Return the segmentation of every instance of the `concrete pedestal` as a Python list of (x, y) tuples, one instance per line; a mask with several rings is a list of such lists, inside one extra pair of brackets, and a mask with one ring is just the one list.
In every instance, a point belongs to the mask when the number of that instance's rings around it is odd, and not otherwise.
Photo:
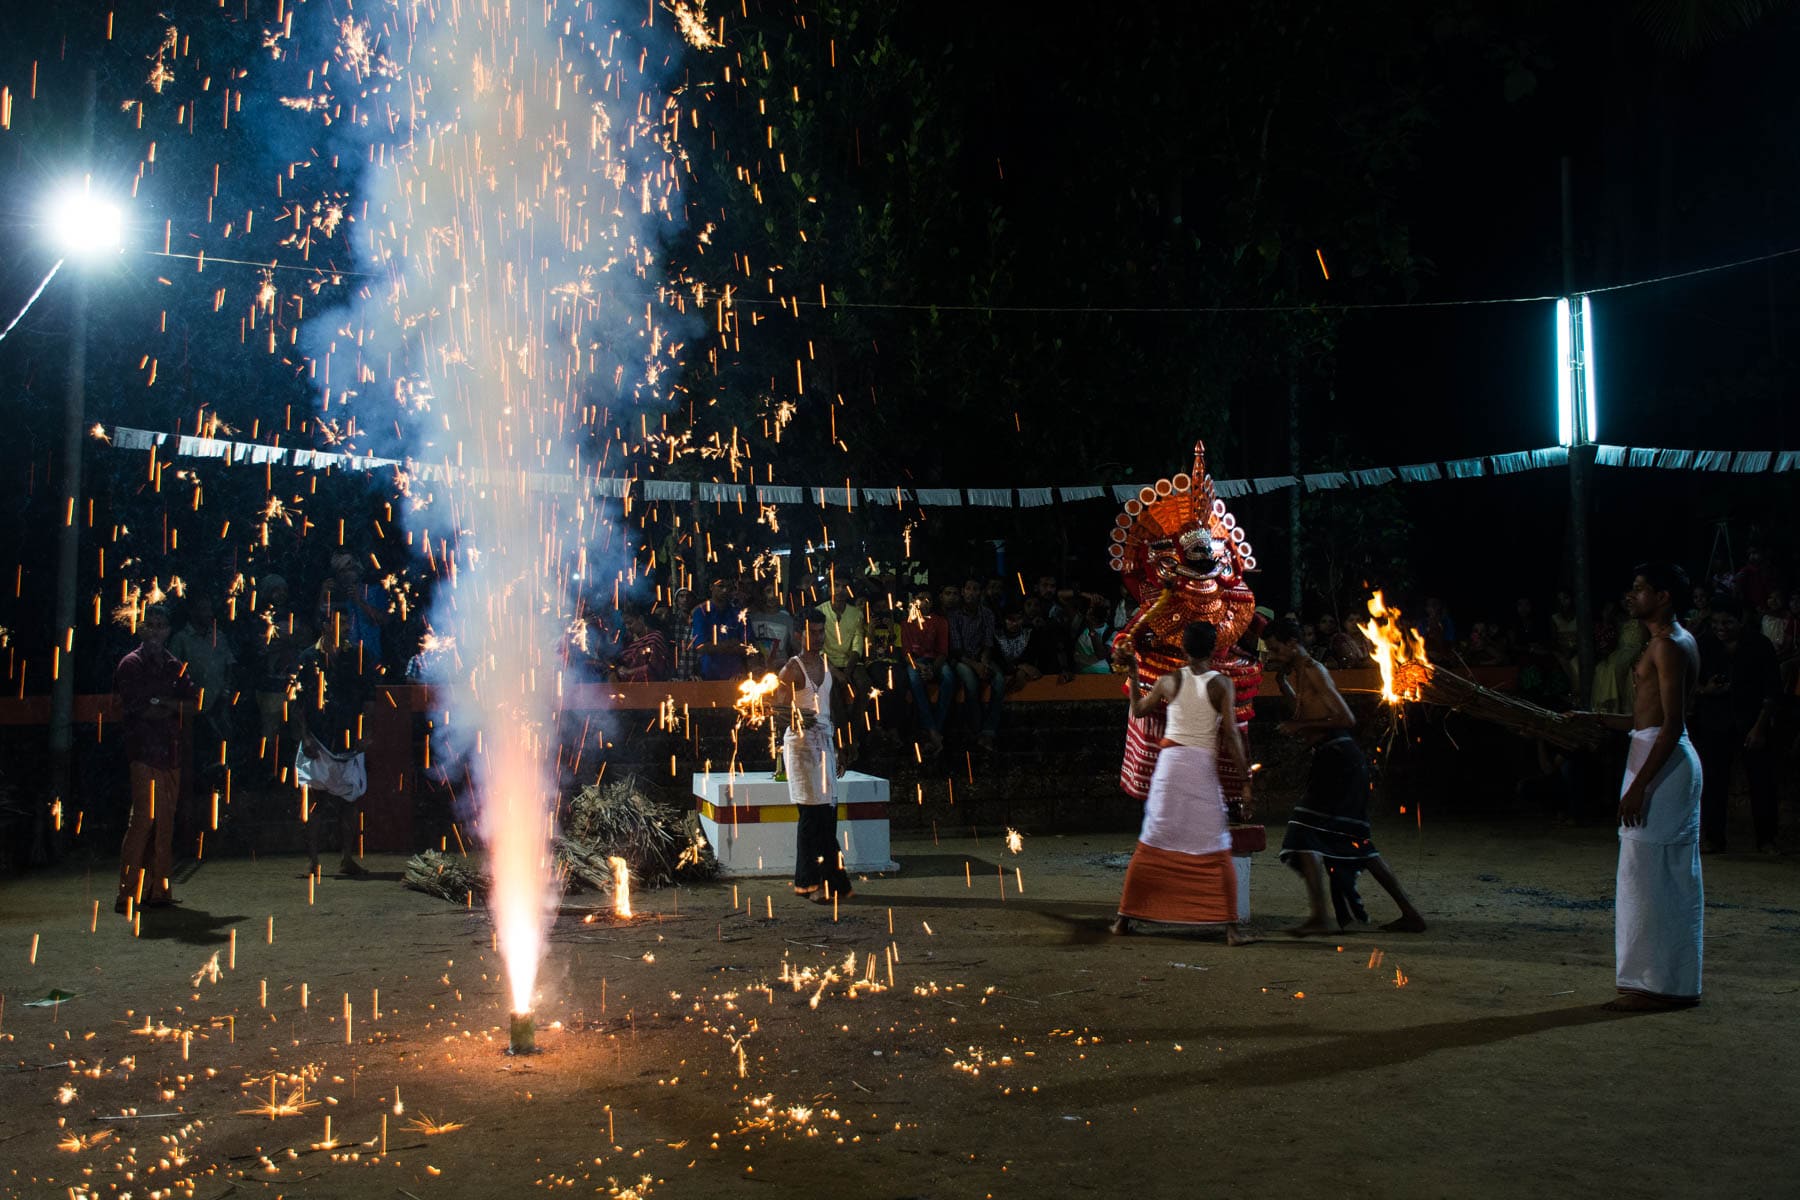
[[(797, 807), (791, 801), (786, 781), (775, 782), (772, 772), (738, 772), (730, 774), (694, 774), (692, 783), (701, 829), (713, 847), (724, 877), (791, 876), (795, 868)], [(887, 807), (889, 799), (889, 780), (852, 771), (837, 779), (837, 832), (846, 870), (853, 873), (897, 871), (900, 865), (891, 859)]]

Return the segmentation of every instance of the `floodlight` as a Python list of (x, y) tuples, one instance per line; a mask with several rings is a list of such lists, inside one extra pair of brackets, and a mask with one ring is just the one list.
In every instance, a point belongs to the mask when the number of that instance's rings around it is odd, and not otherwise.
[(49, 226), (52, 239), (63, 254), (78, 257), (93, 256), (118, 249), (122, 246), (123, 214), (119, 206), (93, 194), (86, 186), (70, 189), (57, 197), (49, 213)]
[(1566, 447), (1574, 444), (1574, 376), (1575, 366), (1572, 360), (1571, 311), (1568, 299), (1557, 299), (1555, 312), (1558, 444)]
[(1594, 344), (1594, 329), (1591, 305), (1588, 297), (1584, 295), (1581, 300), (1582, 355), (1581, 359), (1585, 422), (1583, 432), (1585, 441), (1592, 442), (1597, 439), (1597, 395)]

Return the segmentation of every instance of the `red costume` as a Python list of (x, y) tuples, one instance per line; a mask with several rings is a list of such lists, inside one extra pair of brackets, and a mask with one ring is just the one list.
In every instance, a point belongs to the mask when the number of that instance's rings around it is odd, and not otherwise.
[[(1262, 675), (1253, 640), (1263, 624), (1244, 576), (1257, 566), (1253, 551), (1236, 519), (1215, 496), (1213, 482), (1205, 467), (1204, 443), (1195, 442), (1193, 473), (1160, 480), (1126, 503), (1111, 532), (1110, 561), (1139, 607), (1113, 639), (1115, 670), (1123, 670), (1120, 654), (1127, 646), (1135, 653), (1140, 684), (1148, 690), (1160, 677), (1186, 665), (1181, 633), (1190, 622), (1206, 620), (1218, 627), (1213, 667), (1233, 680), (1240, 730), (1246, 730)], [(1129, 718), (1120, 786), (1136, 799), (1146, 799), (1165, 725), (1161, 713), (1147, 718)], [(1221, 784), (1236, 819), (1242, 819), (1243, 778), (1233, 765), (1220, 762)], [(1239, 851), (1257, 848), (1252, 837), (1238, 837)]]

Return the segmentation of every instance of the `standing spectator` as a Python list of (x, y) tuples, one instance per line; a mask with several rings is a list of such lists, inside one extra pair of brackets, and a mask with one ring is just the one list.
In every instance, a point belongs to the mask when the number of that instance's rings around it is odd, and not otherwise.
[(1786, 596), (1778, 589), (1771, 589), (1761, 613), (1760, 627), (1763, 636), (1769, 640), (1775, 651), (1778, 659), (1785, 659), (1794, 651), (1796, 638), (1795, 621), (1790, 613)]
[(1773, 578), (1766, 564), (1762, 548), (1752, 544), (1748, 549), (1745, 564), (1733, 575), (1732, 586), (1733, 594), (1741, 601), (1745, 611), (1755, 614), (1761, 613), (1765, 608), (1769, 592), (1773, 589)]
[(1579, 671), (1579, 643), (1578, 622), (1572, 593), (1562, 589), (1556, 596), (1556, 610), (1549, 616), (1550, 634), (1550, 647), (1564, 673), (1568, 678), (1572, 689), (1578, 687)]
[(300, 741), (299, 719), (289, 706), (289, 688), (298, 667), (300, 654), (312, 636), (311, 627), (290, 607), (288, 584), (282, 576), (274, 574), (263, 577), (253, 598), (261, 604), (251, 624), (257, 640), (252, 658), (256, 671), (255, 691), (260, 723), (260, 755), (266, 756), (277, 779), (285, 779), (286, 767)]
[(215, 764), (223, 760), (219, 750), (229, 742), (233, 690), (232, 673), (237, 661), (231, 642), (215, 617), (213, 597), (208, 591), (197, 590), (188, 599), (186, 624), (168, 642), (168, 650), (186, 666), (186, 675), (198, 689), (198, 709), (195, 752), (198, 764)]
[(1741, 760), (1749, 790), (1756, 848), (1762, 853), (1776, 852), (1778, 802), (1769, 732), (1780, 693), (1780, 676), (1773, 648), (1757, 629), (1743, 623), (1736, 602), (1723, 597), (1715, 602), (1710, 636), (1700, 643), (1700, 682), (1695, 714), (1696, 740), (1702, 766), (1702, 835), (1708, 849), (1714, 853), (1726, 849), (1732, 768)]
[(693, 618), (692, 591), (684, 587), (675, 590), (668, 625), (669, 636), (673, 640), (674, 660), (675, 664), (673, 678), (677, 680), (691, 680), (697, 678), (697, 648), (692, 634)]
[(767, 579), (758, 581), (746, 618), (754, 649), (760, 658), (763, 671), (778, 670), (796, 654), (796, 619), (777, 602), (775, 581)]
[(709, 599), (693, 612), (690, 635), (696, 650), (698, 679), (706, 680), (729, 680), (744, 674), (750, 635), (739, 610), (731, 604), (729, 581), (716, 577), (710, 582)]
[(343, 638), (346, 648), (358, 654), (363, 670), (372, 672), (378, 669), (382, 660), (381, 630), (388, 620), (384, 593), (378, 586), (363, 581), (356, 559), (347, 552), (339, 551), (331, 557), (331, 575), (321, 585), (318, 604), (318, 619), (321, 632), (336, 632)]
[(832, 704), (845, 735), (841, 758), (846, 768), (855, 762), (854, 730), (861, 721), (871, 680), (865, 664), (867, 653), (867, 615), (862, 604), (856, 601), (846, 580), (837, 572), (833, 572), (829, 598), (817, 607), (826, 622), (822, 651), (830, 665), (834, 692)]
[(983, 599), (988, 608), (995, 613), (997, 618), (1003, 614), (1009, 602), (1004, 579), (990, 578), (983, 584)]
[[(905, 621), (901, 634), (905, 668), (920, 727), (926, 736), (934, 753), (941, 751), (944, 743), (943, 733), (955, 691), (954, 675), (949, 662), (949, 626), (945, 617), (933, 611), (933, 601), (929, 591), (920, 591), (914, 599), (913, 614)], [(937, 698), (935, 705), (929, 699), (927, 686), (936, 686)]]
[(1043, 574), (1038, 577), (1035, 587), (1035, 595), (1043, 611), (1046, 615), (1052, 612), (1056, 606), (1058, 590), (1057, 582), (1054, 576), (1049, 574)]
[[(961, 591), (949, 586), (944, 589), (942, 600), (947, 610), (953, 669), (957, 679), (967, 728), (983, 750), (993, 750), (993, 735), (982, 730), (998, 723), (999, 707), (1004, 698), (1005, 682), (992, 659), (996, 633), (994, 614), (982, 603), (979, 588), (966, 585)], [(980, 696), (984, 684), (991, 694), (984, 714)]]
[(323, 628), (316, 644), (302, 654), (295, 680), (295, 707), (304, 731), (295, 760), (295, 777), (309, 806), (306, 818), (310, 873), (318, 874), (323, 821), (319, 801), (328, 796), (337, 803), (341, 839), (340, 876), (360, 876), (368, 873), (361, 865), (360, 799), (368, 789), (364, 753), (364, 712), (373, 692), (373, 672), (351, 642), (347, 628), (336, 623)]
[(123, 723), (130, 779), (131, 813), (121, 852), (121, 866), (115, 912), (125, 913), (131, 900), (143, 907), (164, 907), (174, 903), (170, 892), (175, 814), (180, 788), (180, 702), (196, 694), (193, 684), (166, 646), (172, 630), (169, 610), (162, 602), (147, 605), (139, 628), (141, 645), (123, 657), (115, 669), (114, 686)]
[(613, 678), (620, 682), (633, 683), (660, 682), (669, 679), (672, 657), (668, 642), (661, 631), (651, 625), (642, 609), (631, 607), (626, 610), (623, 618), (627, 641), (613, 669)]

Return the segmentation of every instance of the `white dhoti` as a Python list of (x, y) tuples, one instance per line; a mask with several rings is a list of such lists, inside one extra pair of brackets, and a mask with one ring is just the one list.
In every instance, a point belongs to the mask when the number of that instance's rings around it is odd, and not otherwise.
[[(1667, 762), (1647, 787), (1642, 825), (1619, 829), (1620, 851), (1616, 882), (1616, 949), (1618, 990), (1696, 1001), (1701, 995), (1703, 916), (1703, 891), (1699, 844), (1699, 819), (1703, 772), (1696, 751), (1684, 733)], [(1632, 731), (1622, 789), (1630, 787), (1649, 754), (1658, 729)]]
[(834, 739), (831, 727), (823, 722), (816, 722), (806, 729), (788, 729), (783, 742), (783, 761), (788, 780), (790, 797), (796, 805), (835, 805), (837, 772)]

